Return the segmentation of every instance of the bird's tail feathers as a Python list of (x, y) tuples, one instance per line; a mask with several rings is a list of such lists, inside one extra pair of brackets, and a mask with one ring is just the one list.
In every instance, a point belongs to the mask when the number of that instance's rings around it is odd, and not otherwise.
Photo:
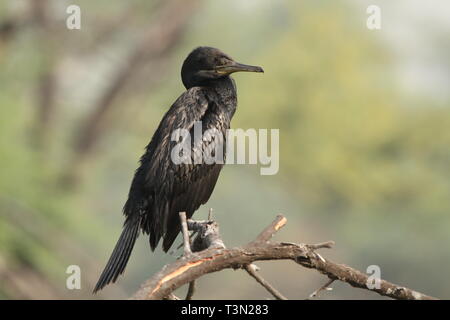
[(101, 275), (93, 291), (95, 293), (113, 281), (113, 284), (124, 271), (137, 238), (139, 234), (140, 222), (140, 218), (128, 218), (125, 223), (123, 230), (117, 243), (108, 261), (106, 266)]

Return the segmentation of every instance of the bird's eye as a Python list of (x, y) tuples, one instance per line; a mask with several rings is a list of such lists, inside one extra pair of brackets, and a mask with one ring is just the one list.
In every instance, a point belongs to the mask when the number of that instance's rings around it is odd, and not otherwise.
[(221, 57), (218, 59), (218, 63), (221, 65), (223, 65), (227, 64), (228, 60), (226, 57)]

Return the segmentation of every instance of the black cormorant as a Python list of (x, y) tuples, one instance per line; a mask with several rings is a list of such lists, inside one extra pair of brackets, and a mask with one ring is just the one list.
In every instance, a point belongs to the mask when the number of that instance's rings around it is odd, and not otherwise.
[[(123, 230), (110, 258), (95, 287), (94, 293), (115, 280), (123, 273), (140, 230), (149, 236), (150, 248), (154, 250), (163, 237), (162, 249), (167, 253), (181, 229), (179, 217), (179, 212), (185, 212), (189, 219), (200, 205), (207, 202), (214, 188), (224, 163), (202, 164), (185, 163), (175, 164), (171, 157), (172, 149), (178, 141), (172, 141), (172, 133), (179, 129), (193, 130), (194, 123), (201, 121), (202, 130), (217, 129), (226, 140), (226, 130), (230, 128), (230, 122), (236, 110), (237, 98), (235, 82), (230, 76), (231, 73), (242, 71), (253, 72), (263, 72), (262, 68), (238, 63), (220, 50), (210, 47), (198, 47), (192, 51), (184, 61), (181, 72), (182, 80), (186, 90), (175, 102), (164, 116), (140, 160), (140, 166), (136, 171), (131, 185), (128, 198), (123, 209), (125, 219)], [(206, 148), (214, 147), (217, 139), (204, 138), (192, 143), (192, 158)]]

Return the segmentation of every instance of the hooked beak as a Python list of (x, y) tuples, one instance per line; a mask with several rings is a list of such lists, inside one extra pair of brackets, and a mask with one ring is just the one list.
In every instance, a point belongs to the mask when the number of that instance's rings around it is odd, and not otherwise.
[(264, 71), (261, 67), (248, 65), (243, 64), (232, 61), (230, 63), (225, 65), (221, 66), (215, 68), (215, 72), (222, 75), (228, 75), (235, 72), (254, 72), (263, 73)]

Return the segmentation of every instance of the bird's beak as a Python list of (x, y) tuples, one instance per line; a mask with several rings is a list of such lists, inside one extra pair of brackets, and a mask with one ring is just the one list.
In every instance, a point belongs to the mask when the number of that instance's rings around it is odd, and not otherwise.
[(234, 61), (231, 61), (231, 62), (225, 65), (221, 66), (215, 68), (215, 72), (222, 75), (228, 75), (235, 72), (256, 72), (263, 73), (264, 71), (261, 67), (257, 66), (246, 65), (244, 64), (238, 63)]

